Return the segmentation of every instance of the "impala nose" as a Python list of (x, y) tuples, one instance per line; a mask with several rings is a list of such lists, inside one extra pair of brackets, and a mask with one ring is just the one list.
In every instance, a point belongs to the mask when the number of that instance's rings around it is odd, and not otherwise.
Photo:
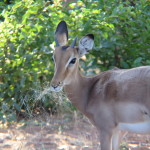
[(62, 85), (62, 82), (52, 82), (51, 85), (53, 88), (57, 88), (57, 87)]

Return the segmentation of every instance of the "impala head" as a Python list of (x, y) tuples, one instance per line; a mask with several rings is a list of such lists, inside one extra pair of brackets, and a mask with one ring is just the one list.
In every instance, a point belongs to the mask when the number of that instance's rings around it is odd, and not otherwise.
[(80, 39), (79, 42), (78, 46), (74, 46), (76, 45), (77, 38), (75, 38), (70, 46), (67, 45), (68, 39), (68, 34), (67, 25), (65, 21), (61, 21), (58, 25), (56, 30), (55, 33), (55, 37), (56, 47), (53, 56), (54, 61), (55, 65), (55, 72), (53, 78), (51, 82), (51, 90), (57, 92), (61, 90), (62, 90), (63, 86), (69, 84), (70, 84), (71, 80), (75, 80), (73, 78), (77, 71), (80, 57), (87, 53), (92, 49), (94, 42), (94, 38), (93, 34), (89, 34)]

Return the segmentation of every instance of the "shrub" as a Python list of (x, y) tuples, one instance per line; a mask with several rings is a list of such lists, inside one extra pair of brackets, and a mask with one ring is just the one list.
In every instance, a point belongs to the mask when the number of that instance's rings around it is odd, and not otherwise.
[[(122, 68), (129, 68), (144, 65), (150, 65), (149, 33), (150, 27), (149, 29), (150, 20), (148, 15), (149, 11), (148, 10), (149, 2), (144, 0), (136, 1), (135, 0), (134, 5), (128, 0), (121, 2), (118, 0), (103, 1), (95, 0), (87, 0), (89, 1), (82, 0), (75, 2), (68, 3), (67, 10), (62, 1), (53, 3), (49, 1), (33, 0), (17, 0), (8, 7), (4, 4), (0, 21), (0, 67), (0, 86), (1, 84), (0, 93), (0, 111), (1, 109), (0, 119), (4, 121), (10, 121), (15, 119), (17, 113), (23, 112), (27, 114), (31, 113), (37, 107), (36, 97), (32, 96), (37, 94), (35, 89), (44, 88), (42, 83), (49, 83), (53, 74), (53, 63), (51, 59), (54, 45), (54, 31), (59, 21), (64, 20), (69, 24), (69, 33), (71, 41), (77, 34), (80, 37), (88, 33), (93, 33), (95, 36), (95, 48), (86, 58), (86, 62), (82, 61), (81, 66), (85, 70), (87, 74), (94, 74), (96, 68), (100, 68), (100, 70), (106, 70), (116, 66)], [(39, 104), (47, 108), (55, 106), (52, 100), (53, 96), (50, 94), (46, 99)]]

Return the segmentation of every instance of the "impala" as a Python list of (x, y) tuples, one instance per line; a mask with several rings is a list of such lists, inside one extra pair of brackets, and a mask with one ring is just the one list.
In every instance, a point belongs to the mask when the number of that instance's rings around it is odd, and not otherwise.
[(82, 76), (78, 68), (79, 62), (80, 57), (84, 55), (89, 52), (92, 48), (94, 43), (94, 38), (93, 34), (88, 34), (80, 39), (78, 46), (74, 46), (76, 45), (77, 38), (75, 38), (70, 47), (67, 45), (68, 39), (68, 33), (67, 26), (65, 21), (61, 21), (58, 25), (55, 34), (56, 47), (53, 56), (55, 64), (55, 72), (53, 78), (51, 82), (51, 90), (57, 92), (63, 89), (70, 100), (84, 115), (88, 117), (90, 121), (94, 124), (100, 133), (100, 140), (101, 150), (118, 150), (119, 146), (119, 134), (121, 130), (125, 131), (129, 131), (141, 134), (150, 133), (150, 66), (146, 66), (129, 69), (114, 69), (103, 72), (93, 77), (88, 77)]

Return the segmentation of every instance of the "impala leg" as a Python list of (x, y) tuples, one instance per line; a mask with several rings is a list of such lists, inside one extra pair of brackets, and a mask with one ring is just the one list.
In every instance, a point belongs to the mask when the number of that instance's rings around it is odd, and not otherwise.
[(115, 129), (113, 133), (112, 140), (112, 150), (118, 150), (119, 149), (120, 139), (120, 132), (122, 131), (120, 131), (116, 129)]
[(112, 150), (119, 150), (120, 145), (121, 141), (123, 138), (123, 137), (128, 133), (124, 131), (124, 132), (117, 129), (115, 129), (113, 133), (112, 140)]
[(105, 131), (101, 131), (100, 134), (100, 140), (101, 150), (112, 150), (112, 132)]

